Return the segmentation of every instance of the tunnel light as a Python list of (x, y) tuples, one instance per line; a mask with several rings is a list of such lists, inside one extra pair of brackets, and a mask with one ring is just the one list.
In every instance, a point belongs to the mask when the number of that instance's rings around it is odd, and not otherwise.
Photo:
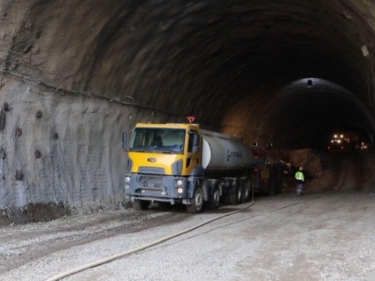
[(337, 138), (337, 135), (334, 135), (334, 138)]
[(339, 143), (341, 143), (341, 140), (336, 141)]
[(343, 135), (340, 135), (341, 138), (343, 138)]
[(365, 45), (364, 44), (361, 48), (362, 53), (364, 57), (365, 57), (369, 56), (369, 52), (367, 46)]

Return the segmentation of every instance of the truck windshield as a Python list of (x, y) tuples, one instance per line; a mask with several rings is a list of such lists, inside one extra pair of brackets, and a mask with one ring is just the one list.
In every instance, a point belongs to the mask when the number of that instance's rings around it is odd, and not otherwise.
[(185, 136), (185, 130), (181, 129), (155, 128), (136, 128), (133, 133), (130, 145), (129, 151), (135, 151), (167, 153), (172, 153), (181, 154), (184, 152)]

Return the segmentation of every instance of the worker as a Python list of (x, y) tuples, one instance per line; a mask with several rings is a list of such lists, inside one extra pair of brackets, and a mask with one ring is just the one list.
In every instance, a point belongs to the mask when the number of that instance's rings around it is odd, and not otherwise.
[(303, 187), (305, 180), (303, 172), (303, 167), (301, 166), (297, 172), (295, 174), (296, 186), (296, 190), (297, 196), (301, 196), (303, 188)]

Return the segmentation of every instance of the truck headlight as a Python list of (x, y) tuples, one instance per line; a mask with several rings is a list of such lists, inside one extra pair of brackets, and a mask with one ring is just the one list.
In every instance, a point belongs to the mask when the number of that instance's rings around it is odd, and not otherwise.
[(177, 180), (177, 185), (180, 186), (181, 186), (183, 182), (181, 181), (183, 180)]
[(125, 190), (128, 190), (130, 186), (129, 184), (125, 184)]
[(125, 177), (125, 182), (130, 182), (130, 177), (126, 176), (128, 177)]
[(183, 188), (181, 187), (180, 186), (177, 190), (178, 193), (181, 194), (183, 193)]

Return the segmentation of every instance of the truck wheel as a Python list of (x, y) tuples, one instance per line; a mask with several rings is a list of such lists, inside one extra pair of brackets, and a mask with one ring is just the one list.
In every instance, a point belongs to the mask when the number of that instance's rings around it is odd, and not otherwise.
[(242, 200), (243, 203), (248, 202), (250, 199), (251, 188), (250, 183), (248, 180), (246, 180), (243, 185), (243, 189)]
[(191, 204), (187, 205), (186, 204), (186, 208), (189, 213), (197, 213), (201, 212), (203, 208), (204, 198), (203, 192), (201, 188), (199, 187), (197, 187), (194, 193), (193, 199), (192, 197), (191, 200)]
[(230, 193), (229, 196), (229, 203), (232, 205), (236, 205), (240, 203), (241, 203), (242, 195), (242, 191), (241, 184), (238, 182), (236, 182), (232, 185), (234, 185), (234, 189), (235, 189), (234, 193)]
[(214, 210), (218, 208), (220, 204), (220, 191), (217, 185), (216, 184), (213, 188), (212, 192), (210, 196), (209, 202), (210, 208)]
[(240, 204), (242, 201), (242, 195), (243, 191), (242, 184), (238, 184), (237, 188), (236, 189), (236, 204)]
[(148, 209), (149, 205), (150, 205), (150, 201), (140, 200), (135, 199), (133, 203), (132, 203), (135, 210), (144, 210)]

